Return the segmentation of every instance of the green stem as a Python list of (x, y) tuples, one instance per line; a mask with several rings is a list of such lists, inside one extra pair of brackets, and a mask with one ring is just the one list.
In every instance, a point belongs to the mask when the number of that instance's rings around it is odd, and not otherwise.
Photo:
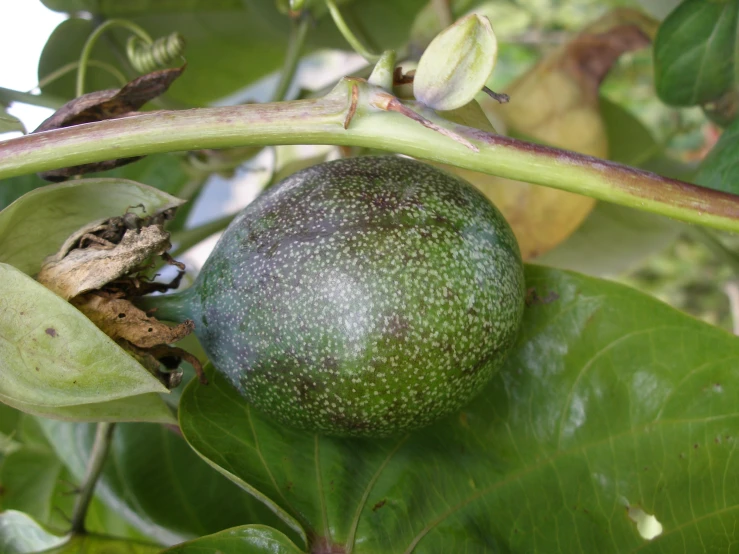
[(16, 102), (54, 109), (60, 108), (65, 102), (64, 100), (44, 93), (38, 95), (6, 88), (0, 86), (0, 100), (4, 103)]
[(231, 214), (196, 227), (176, 232), (171, 235), (171, 242), (177, 246), (170, 252), (171, 256), (176, 257), (212, 235), (221, 231), (227, 227), (237, 214)]
[(85, 519), (89, 505), (92, 500), (95, 487), (100, 475), (110, 447), (115, 424), (108, 422), (101, 422), (97, 424), (96, 433), (87, 468), (79, 495), (74, 505), (71, 524), (71, 533), (80, 534), (85, 532)]
[(307, 14), (302, 14), (298, 22), (293, 22), (287, 50), (285, 57), (282, 71), (280, 75), (280, 80), (271, 100), (277, 102), (284, 100), (294, 78), (305, 40), (310, 24), (309, 18)]
[[(560, 189), (718, 229), (739, 231), (739, 196), (704, 188), (612, 162), (469, 128), (446, 121), (432, 111), (412, 102), (401, 103), (389, 94), (360, 80), (345, 79), (326, 97), (318, 99), (153, 113), (81, 125), (15, 138), (0, 143), (0, 178), (112, 159), (163, 152), (254, 145), (305, 144), (328, 144), (365, 147), (389, 151), (485, 173)], [(349, 125), (345, 128), (353, 98), (356, 99), (356, 111)]]
[(330, 13), (335, 24), (343, 36), (354, 50), (368, 61), (375, 64), (380, 58), (381, 56), (370, 52), (354, 34), (349, 27), (343, 18), (340, 11), (333, 0), (325, 0)]
[(128, 20), (114, 19), (106, 21), (95, 29), (90, 35), (85, 43), (80, 56), (76, 85), (76, 97), (84, 95), (84, 85), (87, 67), (92, 50), (99, 37), (106, 31), (111, 28), (117, 26), (124, 27), (141, 38), (148, 43), (152, 43), (151, 36), (138, 25)]
[(190, 310), (191, 304), (190, 305), (191, 296), (195, 290), (191, 287), (180, 292), (164, 295), (144, 296), (136, 299), (135, 304), (141, 309), (147, 312), (154, 310), (152, 314), (159, 320), (181, 323), (188, 319), (192, 319), (193, 315)]

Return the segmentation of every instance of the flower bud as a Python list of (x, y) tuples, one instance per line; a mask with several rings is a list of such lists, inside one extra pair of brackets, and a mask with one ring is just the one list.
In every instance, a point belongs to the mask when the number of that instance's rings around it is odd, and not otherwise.
[(470, 102), (483, 87), (492, 73), (497, 57), (497, 41), (489, 20), (485, 17), (475, 14), (469, 14), (438, 34), (424, 52), (419, 62), (414, 81), (414, 93), (417, 100), (436, 110), (451, 110), (459, 108)]

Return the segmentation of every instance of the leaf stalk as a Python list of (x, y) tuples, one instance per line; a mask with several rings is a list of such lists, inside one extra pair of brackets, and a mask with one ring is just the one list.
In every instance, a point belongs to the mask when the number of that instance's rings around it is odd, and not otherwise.
[(93, 497), (94, 490), (99, 478), (110, 447), (115, 425), (109, 422), (101, 422), (97, 424), (95, 437), (88, 464), (81, 488), (73, 509), (71, 524), (71, 532), (75, 534), (85, 534), (85, 520), (88, 509)]

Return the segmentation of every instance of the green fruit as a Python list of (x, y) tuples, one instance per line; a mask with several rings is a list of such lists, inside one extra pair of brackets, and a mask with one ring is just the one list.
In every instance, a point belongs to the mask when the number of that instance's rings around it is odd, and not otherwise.
[(382, 436), (423, 426), (461, 407), (488, 382), (512, 346), (523, 314), (524, 276), (518, 247), (506, 220), (484, 196), (466, 182), (430, 166), (400, 157), (361, 157), (320, 164), (294, 174), (249, 205), (227, 228), (192, 288), (171, 298), (170, 309), (195, 320), (197, 336), (215, 367), (232, 382), (252, 405), (284, 424), (332, 435)]

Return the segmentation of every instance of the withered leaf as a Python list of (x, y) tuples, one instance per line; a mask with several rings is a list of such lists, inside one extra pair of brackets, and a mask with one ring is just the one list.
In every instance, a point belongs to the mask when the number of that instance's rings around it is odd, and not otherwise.
[(147, 316), (145, 312), (135, 306), (128, 300), (100, 292), (91, 292), (75, 298), (70, 302), (82, 312), (112, 339), (116, 341), (123, 339), (140, 348), (147, 349), (163, 344), (167, 344), (179, 341), (194, 330), (194, 322), (188, 320), (174, 327), (170, 327), (152, 317)]
[[(79, 97), (67, 103), (41, 124), (33, 133), (37, 133), (82, 124), (137, 115), (137, 110), (149, 101), (163, 94), (169, 87), (184, 71), (185, 66), (158, 70), (138, 77), (120, 89), (111, 89), (89, 93)], [(72, 176), (111, 169), (136, 161), (143, 157), (139, 156), (86, 164), (38, 173), (41, 178), (54, 182), (63, 181)]]
[(61, 297), (68, 300), (90, 290), (98, 289), (113, 281), (130, 273), (153, 255), (162, 254), (170, 247), (169, 235), (161, 225), (151, 225), (137, 229), (127, 229), (119, 244), (110, 243), (106, 244), (96, 243), (87, 248), (78, 248), (70, 250), (69, 241), (75, 242), (94, 236), (93, 232), (101, 228), (101, 223), (96, 223), (78, 231), (66, 242), (58, 253), (46, 259), (36, 279)]

